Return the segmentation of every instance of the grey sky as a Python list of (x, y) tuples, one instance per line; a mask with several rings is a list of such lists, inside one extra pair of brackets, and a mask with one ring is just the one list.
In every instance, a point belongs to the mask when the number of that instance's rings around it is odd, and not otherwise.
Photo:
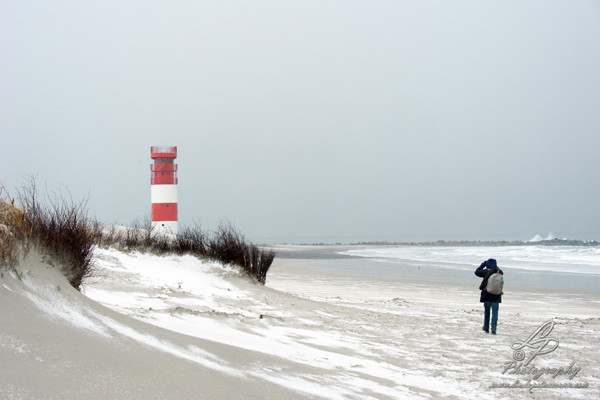
[(149, 212), (150, 145), (177, 145), (179, 150), (179, 213), (182, 224), (198, 221), (210, 229), (226, 217), (253, 241), (316, 241), (462, 239), (528, 239), (535, 234), (600, 239), (600, 2), (596, 1), (156, 1), (0, 1), (0, 179), (11, 189), (36, 173), (38, 185), (57, 190), (66, 186), (76, 199), (90, 194), (89, 211), (101, 221), (126, 223)]

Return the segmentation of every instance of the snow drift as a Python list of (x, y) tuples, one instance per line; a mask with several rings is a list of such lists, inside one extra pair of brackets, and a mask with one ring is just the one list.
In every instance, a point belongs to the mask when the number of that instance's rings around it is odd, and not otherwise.
[[(438, 283), (361, 277), (337, 274), (316, 274), (309, 260), (300, 257), (278, 260), (270, 274), (269, 286), (258, 285), (237, 269), (187, 256), (160, 256), (98, 248), (91, 276), (84, 281), (81, 293), (71, 287), (48, 256), (32, 250), (11, 272), (4, 271), (0, 283), (0, 398), (47, 399), (173, 399), (256, 398), (399, 399), (532, 398), (541, 394), (545, 398), (590, 398), (599, 385), (597, 346), (600, 324), (597, 314), (598, 297), (511, 291), (502, 306), (498, 337), (492, 337), (481, 332), (481, 312), (472, 281), (445, 291)], [(557, 358), (572, 357), (583, 367), (581, 375), (593, 390), (530, 391), (489, 388), (490, 382), (506, 381), (501, 367), (511, 356), (510, 344), (549, 319), (556, 321), (567, 353), (557, 353)]]

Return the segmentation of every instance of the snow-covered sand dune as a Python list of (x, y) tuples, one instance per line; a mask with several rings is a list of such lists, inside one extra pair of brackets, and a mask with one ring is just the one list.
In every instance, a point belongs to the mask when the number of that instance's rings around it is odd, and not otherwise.
[(288, 389), (283, 385), (269, 385), (267, 380), (261, 378), (265, 373), (260, 363), (271, 365), (275, 370), (274, 377), (281, 371), (301, 369), (307, 375), (319, 373), (312, 368), (302, 368), (279, 358), (261, 354), (260, 359), (252, 352), (179, 334), (140, 322), (104, 307), (73, 289), (59, 272), (34, 251), (18, 266), (18, 274), (4, 272), (0, 283), (0, 399), (177, 399), (254, 398), (299, 398), (296, 391)]
[[(558, 293), (510, 291), (501, 307), (497, 337), (481, 332), (482, 312), (476, 289), (469, 283), (444, 286), (440, 283), (321, 273), (310, 268), (313, 260), (301, 258), (277, 258), (268, 277), (267, 286), (256, 285), (235, 269), (186, 257), (165, 257), (98, 249), (93, 276), (85, 282), (83, 295), (70, 287), (63, 277), (34, 253), (18, 267), (21, 278), (5, 273), (0, 282), (0, 340), (0, 398), (49, 399), (87, 398), (91, 399), (296, 398), (357, 399), (505, 398), (510, 399), (557, 398), (596, 398), (600, 393), (599, 320), (600, 296), (596, 293)], [(560, 348), (539, 358), (538, 365), (549, 367), (573, 362), (582, 368), (573, 380), (541, 377), (538, 381), (587, 383), (588, 389), (490, 389), (490, 384), (528, 379), (502, 372), (513, 355), (512, 342), (524, 340), (548, 319), (555, 323), (552, 334), (560, 340)], [(281, 252), (298, 250), (281, 248)]]

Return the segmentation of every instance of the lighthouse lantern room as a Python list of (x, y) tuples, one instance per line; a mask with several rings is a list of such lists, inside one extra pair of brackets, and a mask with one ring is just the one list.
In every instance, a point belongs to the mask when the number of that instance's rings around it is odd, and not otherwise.
[(174, 163), (177, 156), (177, 146), (151, 146), (151, 156), (153, 163), (151, 166), (151, 194), (152, 216), (152, 232), (155, 234), (177, 234), (178, 226), (177, 193), (177, 186), (178, 182), (177, 173), (177, 164)]

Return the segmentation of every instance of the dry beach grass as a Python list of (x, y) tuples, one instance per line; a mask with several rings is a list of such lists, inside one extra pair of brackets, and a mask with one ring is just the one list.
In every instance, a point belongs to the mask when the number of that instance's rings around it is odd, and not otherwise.
[(29, 184), (22, 187), (15, 198), (11, 196), (4, 186), (0, 186), (0, 259), (3, 266), (14, 266), (20, 256), (34, 246), (40, 249), (59, 264), (73, 287), (79, 288), (84, 277), (88, 275), (95, 245), (103, 247), (114, 246), (127, 250), (148, 251), (157, 254), (188, 254), (201, 258), (215, 259), (223, 263), (237, 265), (251, 277), (263, 285), (266, 281), (267, 274), (276, 254), (270, 250), (262, 249), (250, 242), (230, 223), (222, 222), (215, 232), (205, 233), (199, 225), (184, 227), (178, 235), (159, 234), (139, 221), (134, 221), (133, 226), (129, 228), (111, 226), (101, 227), (99, 223), (87, 215), (85, 199), (76, 203), (70, 196), (66, 197), (61, 194), (47, 195), (45, 201), (41, 201), (33, 177)]

